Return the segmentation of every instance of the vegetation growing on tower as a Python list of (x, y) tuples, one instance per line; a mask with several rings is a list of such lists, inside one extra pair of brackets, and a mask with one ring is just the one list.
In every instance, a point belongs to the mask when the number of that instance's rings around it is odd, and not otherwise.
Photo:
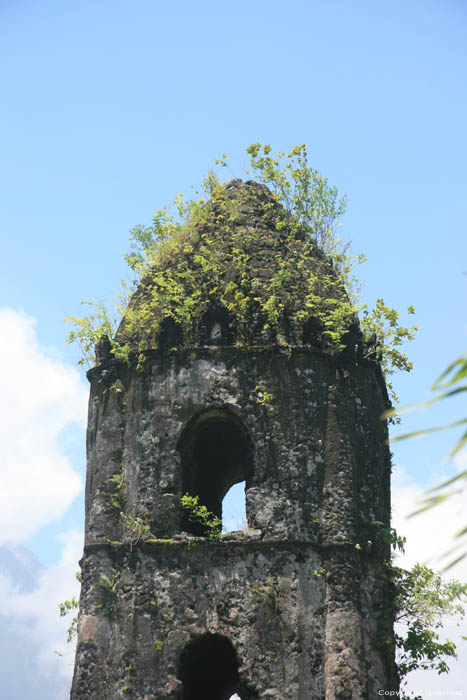
[[(379, 299), (373, 311), (357, 301), (358, 284), (353, 275), (354, 265), (364, 261), (364, 257), (350, 255), (349, 246), (341, 243), (337, 230), (347, 203), (318, 171), (309, 165), (305, 145), (294, 147), (290, 153), (271, 156), (271, 147), (253, 143), (248, 149), (252, 173), (256, 180), (223, 182), (212, 170), (204, 180), (199, 198), (186, 201), (179, 194), (172, 208), (157, 210), (151, 226), (138, 226), (131, 230), (131, 248), (125, 259), (134, 275), (134, 283), (126, 285), (114, 315), (122, 319), (118, 328), (104, 302), (93, 304), (91, 313), (83, 318), (70, 318), (76, 327), (68, 336), (69, 342), (78, 341), (83, 349), (83, 361), (98, 362), (103, 348), (117, 359), (143, 364), (146, 351), (161, 345), (190, 347), (203, 344), (203, 320), (210, 311), (227, 318), (230, 341), (241, 346), (264, 344), (289, 346), (312, 345), (333, 355), (348, 351), (352, 359), (372, 358), (380, 361), (387, 380), (395, 369), (411, 370), (412, 365), (400, 348), (402, 343), (413, 338), (416, 328), (401, 327), (397, 312)], [(215, 163), (222, 168), (226, 166), (226, 156)]]

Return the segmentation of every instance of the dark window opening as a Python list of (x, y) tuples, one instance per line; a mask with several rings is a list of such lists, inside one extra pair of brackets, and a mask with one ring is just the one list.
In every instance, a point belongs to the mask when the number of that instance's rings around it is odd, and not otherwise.
[[(241, 421), (227, 410), (211, 409), (195, 417), (185, 428), (178, 446), (181, 454), (182, 468), (182, 491), (192, 496), (198, 496), (200, 505), (204, 505), (213, 514), (222, 519), (222, 503), (226, 494), (233, 485), (245, 481), (247, 488), (252, 475), (253, 466), (251, 442)], [(194, 523), (184, 514), (182, 522), (183, 529), (196, 535), (203, 536), (207, 534), (199, 523)]]
[(200, 345), (217, 346), (231, 345), (233, 342), (233, 335), (231, 327), (231, 320), (228, 311), (220, 306), (216, 306), (208, 310), (203, 316), (200, 327)]
[(322, 325), (319, 320), (311, 316), (305, 323), (303, 327), (302, 338), (302, 344), (309, 345), (319, 348), (322, 346), (322, 337), (323, 329)]
[(183, 334), (181, 326), (171, 318), (166, 318), (161, 323), (158, 338), (158, 343), (160, 348), (165, 350), (180, 346), (183, 341)]
[(342, 353), (342, 358), (353, 362), (362, 360), (364, 355), (363, 352), (363, 338), (361, 330), (357, 321), (350, 323), (348, 329), (341, 339), (341, 342), (345, 347)]
[(187, 643), (182, 652), (180, 658), (178, 676), (183, 686), (183, 700), (229, 700), (236, 691), (239, 684), (239, 676), (238, 672), (239, 664), (234, 647), (228, 639), (218, 634), (207, 633), (199, 636)]

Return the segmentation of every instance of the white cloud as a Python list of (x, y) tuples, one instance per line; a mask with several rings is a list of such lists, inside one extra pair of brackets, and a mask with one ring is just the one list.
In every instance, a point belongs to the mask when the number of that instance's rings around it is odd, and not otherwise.
[[(441, 569), (449, 560), (441, 556), (453, 545), (455, 533), (467, 523), (467, 513), (465, 507), (465, 492), (452, 497), (434, 508), (412, 518), (407, 518), (417, 507), (424, 492), (423, 488), (407, 476), (403, 469), (395, 469), (393, 481), (393, 525), (399, 533), (407, 537), (406, 554), (397, 558), (397, 564), (409, 569), (417, 562), (424, 563), (436, 570)], [(465, 624), (458, 619), (447, 620), (441, 633), (442, 637), (451, 639), (457, 644), (458, 661), (448, 662), (450, 673), (439, 675), (435, 672), (417, 671), (409, 674), (406, 690), (428, 698), (437, 693), (462, 693), (467, 686), (467, 642), (461, 639), (461, 635), (465, 630)], [(447, 572), (444, 577), (467, 581), (467, 557)], [(458, 470), (464, 463), (466, 453), (459, 455)]]
[[(413, 517), (409, 517), (420, 505), (420, 500), (425, 493), (425, 489), (408, 477), (404, 470), (397, 468), (394, 473), (393, 479), (392, 508), (392, 517), (393, 525), (399, 533), (407, 537), (406, 553), (401, 560), (401, 565), (411, 567), (415, 562), (425, 563), (433, 569), (442, 569), (450, 559), (442, 557), (455, 543), (454, 534), (463, 528), (467, 521), (467, 514), (465, 506), (466, 496), (465, 492), (457, 494), (433, 508)], [(467, 581), (467, 557), (449, 571), (449, 575)]]
[[(3, 638), (7, 632), (11, 644), (11, 639), (17, 647), (14, 658), (9, 661), (13, 668), (3, 668), (2, 677), (16, 675), (15, 686), (11, 691), (15, 698), (26, 697), (41, 700), (64, 700), (68, 697), (74, 661), (74, 644), (67, 644), (67, 629), (71, 622), (72, 615), (60, 619), (58, 604), (74, 596), (79, 598), (79, 584), (75, 576), (82, 551), (83, 539), (82, 534), (76, 531), (70, 531), (58, 536), (62, 543), (61, 559), (58, 565), (44, 570), (39, 577), (36, 589), (23, 593), (8, 576), (0, 575), (0, 613), (2, 620)], [(28, 678), (21, 678), (20, 668), (28, 668)], [(33, 697), (28, 685), (33, 680)], [(6, 662), (1, 654), (0, 659), (0, 667)]]
[(59, 440), (61, 432), (74, 423), (84, 426), (86, 412), (87, 392), (77, 371), (44, 351), (37, 342), (35, 319), (22, 312), (6, 308), (0, 308), (0, 385), (2, 389), (2, 400), (0, 404), (0, 460), (2, 476), (2, 488), (0, 492), (0, 542), (20, 542), (43, 526), (62, 516), (82, 489), (82, 479), (64, 453)]

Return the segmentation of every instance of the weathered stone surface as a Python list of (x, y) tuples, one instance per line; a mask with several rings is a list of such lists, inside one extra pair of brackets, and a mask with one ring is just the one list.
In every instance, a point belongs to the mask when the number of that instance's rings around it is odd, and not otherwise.
[[(386, 425), (380, 418), (388, 402), (380, 368), (374, 360), (364, 360), (359, 325), (353, 320), (345, 339), (347, 348), (331, 358), (324, 343), (312, 345), (321, 334), (316, 318), (291, 321), (286, 308), (276, 333), (265, 330), (264, 318), (252, 317), (249, 347), (238, 345), (239, 330), (225, 309), (215, 303), (188, 337), (197, 339), (197, 347), (187, 347), (173, 318), (165, 318), (147, 344), (143, 370), (114, 361), (105, 341), (98, 348), (99, 365), (88, 373), (91, 385), (87, 439), (86, 523), (77, 653), (71, 699), (80, 700), (229, 700), (234, 691), (244, 700), (374, 700), (380, 689), (397, 690), (391, 627), (392, 592), (385, 573), (390, 546), (382, 540), (380, 528), (390, 522), (390, 463)], [(290, 242), (277, 226), (277, 203), (265, 186), (234, 181), (225, 188), (235, 203), (237, 235), (241, 227), (256, 282), (271, 278)], [(244, 482), (248, 528), (212, 542), (204, 525), (191, 521), (180, 502), (187, 492), (221, 519), (223, 498), (233, 484)], [(337, 276), (322, 250), (305, 263), (315, 272)], [(232, 226), (218, 232), (224, 251), (231, 247)], [(141, 303), (151, 286), (150, 280), (137, 291), (132, 304)], [(345, 299), (343, 285), (336, 284), (333, 294)], [(118, 332), (122, 338), (129, 332), (124, 319)]]
[[(184, 699), (179, 662), (187, 642), (209, 632), (229, 639), (239, 659), (238, 691), (242, 700), (277, 697), (295, 700), (366, 698), (374, 689), (391, 687), (393, 669), (375, 617), (383, 601), (388, 604), (384, 575), (385, 544), (378, 544), (374, 521), (389, 523), (389, 464), (385, 425), (379, 418), (387, 399), (378, 369), (372, 365), (340, 367), (324, 354), (302, 349), (286, 353), (279, 349), (242, 351), (226, 348), (172, 353), (152, 352), (143, 373), (116, 365), (120, 391), (110, 389), (101, 368), (92, 369), (88, 440), (88, 475), (86, 493), (86, 532), (78, 650), (72, 700), (125, 698)], [(220, 516), (222, 497), (233, 481), (246, 480), (246, 506), (249, 528), (215, 543), (182, 531), (186, 525), (180, 499), (185, 491), (201, 491)], [(160, 540), (146, 543), (127, 540), (121, 518), (112, 503), (112, 475), (122, 473), (125, 485), (124, 514), (148, 518), (152, 535)], [(221, 429), (223, 433), (215, 457), (223, 460), (207, 484), (200, 479), (199, 449)], [(262, 403), (257, 389), (274, 395), (270, 403)], [(229, 458), (235, 444), (241, 465)], [(374, 542), (368, 553), (364, 552), (368, 539)]]
[[(386, 520), (389, 512), (389, 457), (385, 442), (386, 428), (378, 418), (384, 408), (384, 389), (373, 368), (356, 367), (340, 370), (328, 358), (304, 350), (288, 353), (282, 351), (242, 352), (239, 362), (236, 349), (225, 349), (171, 354), (154, 353), (144, 374), (120, 367), (123, 391), (115, 393), (99, 380), (96, 370), (91, 392), (88, 438), (89, 466), (86, 504), (86, 543), (92, 543), (104, 538), (119, 539), (118, 515), (112, 507), (110, 477), (123, 469), (127, 512), (134, 514), (148, 514), (153, 534), (159, 537), (169, 537), (180, 531), (182, 514), (180, 498), (190, 485), (184, 482), (183, 455), (183, 437), (193, 417), (208, 424), (231, 427), (245, 443), (245, 473), (232, 474), (233, 481), (247, 480), (246, 502), (249, 525), (262, 531), (263, 536), (334, 542), (356, 541), (363, 521)], [(258, 386), (274, 398), (264, 406), (258, 396)], [(194, 434), (203, 427), (194, 425)]]
[[(232, 642), (241, 662), (240, 673), (244, 698), (264, 697), (259, 690), (274, 687), (288, 697), (312, 697), (322, 678), (324, 619), (322, 612), (324, 580), (310, 587), (314, 573), (321, 567), (322, 557), (302, 545), (285, 546), (274, 542), (246, 545), (231, 542), (209, 543), (198, 541), (194, 549), (188, 549), (186, 544), (147, 544), (130, 553), (123, 547), (104, 548), (92, 546), (84, 562), (84, 580), (82, 605), (102, 616), (102, 626), (89, 624), (90, 617), (86, 616), (80, 628), (80, 648), (77, 659), (93, 645), (95, 669), (93, 686), (85, 697), (116, 698), (125, 686), (131, 685), (131, 697), (182, 698), (180, 682), (176, 682), (178, 657), (189, 638), (209, 632), (223, 635)], [(112, 578), (116, 573), (120, 576), (115, 598), (110, 601), (106, 590), (99, 582), (102, 575)], [(271, 575), (275, 580), (272, 600), (263, 591)], [(132, 664), (130, 684), (123, 670)], [(167, 690), (168, 675), (173, 676), (171, 693)]]

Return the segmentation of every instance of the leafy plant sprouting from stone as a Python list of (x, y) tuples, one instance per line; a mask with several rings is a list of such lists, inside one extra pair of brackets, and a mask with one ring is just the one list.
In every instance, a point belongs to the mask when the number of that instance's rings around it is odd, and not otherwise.
[(113, 488), (111, 495), (111, 504), (118, 512), (124, 533), (123, 542), (131, 545), (130, 549), (142, 542), (146, 542), (155, 537), (151, 532), (147, 517), (143, 515), (132, 516), (134, 515), (124, 513), (125, 500), (125, 484), (123, 470), (109, 477), (109, 481)]
[(382, 539), (386, 542), (390, 544), (394, 552), (399, 551), (402, 555), (405, 550), (406, 541), (406, 537), (398, 534), (396, 529), (392, 527), (385, 527), (383, 522), (377, 521), (373, 521), (373, 524), (379, 527), (380, 535)]
[(162, 652), (164, 645), (164, 641), (169, 633), (170, 629), (170, 625), (173, 621), (172, 616), (168, 612), (163, 609), (161, 600), (156, 600), (158, 601), (151, 600), (151, 605), (158, 609), (160, 622), (162, 623), (158, 631), (158, 637), (155, 638), (153, 642), (153, 648), (156, 653)]
[(122, 693), (129, 692), (132, 678), (135, 674), (134, 664), (128, 661), (124, 660), (123, 662), (123, 666), (125, 677), (124, 681), (125, 685), (121, 688)]
[(276, 614), (278, 610), (278, 591), (277, 593), (275, 582), (273, 577), (268, 577), (263, 583), (253, 586), (250, 594), (252, 599), (256, 602), (266, 606)]
[[(395, 528), (385, 526), (383, 522), (374, 520), (370, 523), (376, 531), (376, 537), (391, 545), (393, 552), (397, 552), (403, 554), (405, 550), (406, 538), (398, 534)], [(354, 548), (358, 551), (363, 552), (369, 552), (373, 547), (374, 540), (368, 538), (367, 542), (354, 544)]]
[(325, 575), (325, 569), (322, 567), (320, 567), (320, 568), (313, 571), (311, 575), (313, 579), (319, 579)]
[(181, 503), (182, 507), (186, 513), (190, 522), (196, 524), (201, 525), (204, 532), (206, 532), (208, 538), (213, 541), (219, 540), (221, 537), (222, 522), (220, 518), (207, 509), (207, 507), (199, 504), (199, 496), (190, 496), (187, 492), (181, 499)]
[(100, 575), (99, 584), (102, 588), (104, 592), (104, 601), (96, 606), (97, 609), (101, 609), (102, 615), (110, 615), (115, 610), (118, 592), (118, 588), (120, 581), (120, 574), (116, 570), (112, 569), (110, 578), (106, 575)]
[[(297, 331), (310, 317), (315, 320), (320, 343), (332, 353), (339, 353), (345, 346), (345, 336), (359, 314), (363, 333), (368, 341), (366, 353), (379, 359), (387, 378), (397, 369), (410, 370), (411, 364), (399, 348), (403, 342), (412, 339), (416, 328), (401, 327), (397, 312), (379, 299), (373, 312), (356, 301), (357, 284), (353, 276), (353, 266), (364, 261), (364, 256), (352, 256), (336, 232), (347, 203), (318, 171), (309, 165), (306, 146), (302, 145), (273, 157), (269, 146), (256, 143), (247, 148), (254, 177), (272, 190), (272, 199), (266, 203), (258, 201), (267, 220), (267, 228), (276, 230), (276, 238), (285, 245), (273, 250), (268, 272), (251, 254), (259, 234), (241, 216), (248, 198), (261, 197), (253, 188), (238, 188), (234, 197), (229, 196), (226, 186), (212, 170), (204, 181), (200, 199), (185, 201), (178, 195), (173, 213), (168, 209), (157, 210), (151, 226), (136, 226), (131, 232), (131, 248), (125, 259), (136, 278), (118, 298), (115, 311), (111, 311), (102, 300), (91, 306), (91, 313), (83, 318), (69, 318), (75, 325), (67, 340), (80, 342), (85, 361), (96, 362), (95, 352), (100, 343), (107, 342), (113, 357), (143, 364), (146, 350), (153, 347), (163, 323), (170, 320), (181, 328), (184, 346), (198, 345), (201, 319), (215, 298), (230, 316), (235, 327), (237, 342), (247, 346), (254, 342), (254, 319), (262, 318), (263, 332), (274, 334), (278, 343), (288, 345), (281, 328), (285, 317)], [(117, 334), (114, 318), (124, 318)], [(221, 167), (226, 165), (226, 156), (215, 163)]]
[(109, 477), (109, 481), (113, 488), (111, 496), (111, 503), (114, 508), (121, 514), (123, 512), (125, 504), (125, 485), (123, 471), (121, 471)]
[(142, 542), (146, 542), (149, 540), (154, 539), (154, 535), (151, 533), (150, 526), (146, 517), (142, 516), (134, 516), (130, 514), (122, 514), (122, 520), (125, 532), (124, 541), (125, 542), (130, 544), (130, 549)]
[(256, 404), (261, 405), (267, 405), (271, 403), (274, 399), (274, 394), (263, 389), (261, 386), (257, 385), (254, 390), (254, 393), (250, 396), (255, 399)]
[[(67, 615), (71, 612), (79, 608), (79, 601), (74, 596), (70, 599), (59, 604), (60, 617), (63, 617)], [(67, 630), (67, 641), (71, 642), (77, 632), (78, 616), (74, 616), (72, 620), (70, 625)]]
[[(79, 599), (72, 595), (72, 598), (64, 601), (64, 602), (59, 604), (59, 611), (60, 617), (64, 617), (75, 611), (79, 610)], [(67, 630), (67, 642), (71, 642), (75, 637), (77, 633), (78, 616), (76, 614), (72, 619), (71, 623)], [(75, 573), (76, 579), (81, 583), (82, 576), (80, 571)]]

